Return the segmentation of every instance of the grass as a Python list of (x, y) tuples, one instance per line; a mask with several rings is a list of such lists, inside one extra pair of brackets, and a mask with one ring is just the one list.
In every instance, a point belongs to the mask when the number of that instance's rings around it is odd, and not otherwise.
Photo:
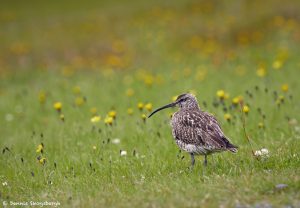
[[(140, 3), (116, 2), (104, 3), (91, 2), (88, 6), (77, 3), (69, 5), (67, 1), (63, 4), (53, 2), (46, 5), (35, 4), (35, 9), (27, 4), (6, 3), (1, 9), (0, 52), (0, 118), (1, 134), (0, 145), (2, 152), (0, 159), (0, 201), (59, 201), (62, 207), (199, 207), (268, 206), (299, 206), (300, 176), (299, 87), (299, 17), (297, 10), (298, 3), (290, 1), (283, 5), (278, 1), (243, 3), (238, 4), (232, 1), (227, 5), (216, 2), (199, 4), (193, 1)], [(237, 155), (226, 152), (209, 156), (207, 168), (202, 167), (203, 157), (196, 157), (196, 165), (193, 171), (189, 171), (190, 159), (188, 153), (180, 152), (172, 137), (169, 123), (170, 115), (175, 109), (165, 110), (149, 119), (143, 120), (142, 115), (149, 115), (149, 110), (136, 108), (139, 102), (152, 103), (154, 109), (170, 102), (174, 96), (189, 91), (196, 93), (201, 109), (215, 114), (225, 133), (239, 148)], [(243, 102), (251, 108), (246, 117), (246, 129), (250, 136), (254, 151), (265, 147), (270, 151), (269, 157), (257, 159), (251, 155), (251, 148), (244, 135), (241, 118), (241, 113), (237, 107), (232, 107), (232, 97), (243, 96)], [(104, 124), (105, 117), (113, 109), (117, 114), (112, 125)], [(93, 115), (90, 108), (97, 108), (96, 114), (101, 116), (101, 121), (95, 124), (90, 121)], [(222, 88), (230, 97), (221, 102), (215, 93)], [(55, 102), (62, 102), (61, 113), (52, 107)], [(37, 146), (44, 143), (43, 153), (36, 152)], [(231, 114), (231, 122), (225, 121), (224, 113)], [(38, 156), (46, 158), (45, 164), (39, 163)], [(275, 188), (279, 184), (287, 184), (286, 189)], [(128, 151), (126, 156), (120, 156), (120, 150)], [(288, 91), (281, 90), (284, 84), (288, 85)], [(132, 108), (134, 114), (128, 115), (128, 108)], [(112, 143), (117, 138), (121, 140), (119, 144)], [(257, 126), (262, 122), (263, 128)]]

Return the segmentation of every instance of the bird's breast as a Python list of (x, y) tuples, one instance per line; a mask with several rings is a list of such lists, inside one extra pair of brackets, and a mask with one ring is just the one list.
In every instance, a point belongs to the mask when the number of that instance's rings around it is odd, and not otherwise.
[(206, 155), (211, 153), (211, 150), (209, 148), (199, 145), (192, 144), (188, 144), (183, 141), (179, 140), (176, 140), (176, 144), (177, 144), (179, 148), (189, 153), (191, 153), (199, 155)]
[(178, 112), (175, 112), (172, 117), (171, 122), (170, 120), (170, 124), (172, 128), (172, 134), (175, 140), (176, 140), (175, 129), (178, 128), (178, 122), (177, 115), (178, 117)]

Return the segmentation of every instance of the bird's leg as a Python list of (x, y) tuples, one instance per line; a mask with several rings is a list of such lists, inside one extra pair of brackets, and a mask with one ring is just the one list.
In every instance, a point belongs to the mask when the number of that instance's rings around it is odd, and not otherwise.
[(204, 166), (207, 166), (207, 155), (204, 155)]
[(203, 166), (204, 166), (202, 169), (202, 179), (204, 182), (206, 169), (207, 163), (207, 156), (205, 153), (204, 158)]
[(194, 154), (192, 153), (190, 153), (191, 157), (191, 169), (192, 171), (195, 163)]

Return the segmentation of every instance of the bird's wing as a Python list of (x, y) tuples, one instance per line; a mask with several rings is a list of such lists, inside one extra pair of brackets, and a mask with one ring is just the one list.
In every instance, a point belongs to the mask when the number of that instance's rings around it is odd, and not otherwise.
[(228, 142), (217, 121), (211, 114), (205, 112), (197, 111), (185, 111), (181, 112), (177, 112), (182, 115), (176, 115), (175, 119), (173, 123), (174, 126), (173, 131), (174, 136), (187, 144), (201, 145), (205, 147), (216, 149), (226, 149), (227, 143)]

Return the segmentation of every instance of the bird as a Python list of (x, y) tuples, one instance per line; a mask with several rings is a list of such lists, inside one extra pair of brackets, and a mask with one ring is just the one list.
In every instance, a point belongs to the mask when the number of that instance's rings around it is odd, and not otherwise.
[(207, 166), (207, 156), (213, 153), (225, 151), (229, 151), (235, 153), (238, 151), (238, 147), (230, 142), (223, 132), (217, 120), (214, 116), (207, 112), (201, 110), (198, 104), (198, 102), (195, 96), (189, 93), (185, 93), (178, 96), (176, 100), (169, 104), (163, 106), (153, 111), (148, 117), (149, 118), (158, 112), (164, 109), (177, 106), (180, 109), (172, 115), (171, 121), (172, 133), (176, 143), (180, 149), (189, 153), (191, 157), (191, 169), (193, 169), (195, 162), (195, 155), (204, 155), (204, 166)]

